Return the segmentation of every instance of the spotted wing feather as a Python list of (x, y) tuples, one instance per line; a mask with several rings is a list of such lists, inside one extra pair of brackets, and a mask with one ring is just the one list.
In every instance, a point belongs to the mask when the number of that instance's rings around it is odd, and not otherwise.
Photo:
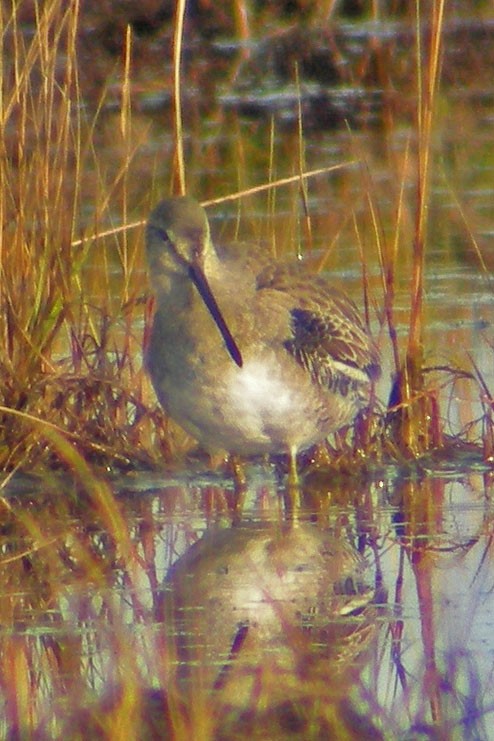
[(355, 305), (345, 294), (330, 286), (323, 277), (297, 273), (288, 266), (275, 266), (263, 272), (258, 278), (258, 287), (278, 290), (289, 294), (293, 304), (290, 310), (290, 334), (284, 343), (286, 350), (308, 371), (315, 382), (343, 396), (347, 396), (350, 391), (358, 393), (359, 387), (367, 386), (370, 380), (377, 377), (380, 371), (378, 353), (362, 322), (360, 315)]

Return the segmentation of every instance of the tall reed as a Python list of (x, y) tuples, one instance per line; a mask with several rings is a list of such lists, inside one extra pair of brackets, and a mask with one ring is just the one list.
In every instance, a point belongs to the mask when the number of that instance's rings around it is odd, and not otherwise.
[(412, 274), (410, 286), (410, 319), (404, 360), (397, 377), (393, 402), (398, 405), (398, 414), (393, 418), (400, 423), (393, 428), (403, 450), (412, 456), (416, 456), (441, 445), (438, 403), (434, 390), (428, 389), (424, 379), (424, 280), (427, 240), (427, 217), (430, 195), (430, 185), (434, 162), (432, 144), (440, 76), (441, 47), (443, 38), (444, 4), (443, 0), (433, 4), (430, 17), (430, 33), (426, 42), (424, 21), (420, 3), (416, 3), (415, 47), (417, 96), (415, 126), (417, 145), (417, 155), (415, 219), (412, 260)]

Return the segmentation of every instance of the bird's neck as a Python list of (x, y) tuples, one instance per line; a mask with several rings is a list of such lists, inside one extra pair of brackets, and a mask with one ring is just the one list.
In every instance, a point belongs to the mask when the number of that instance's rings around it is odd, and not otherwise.
[(185, 309), (193, 303), (195, 289), (190, 278), (186, 275), (162, 273), (153, 280), (153, 288), (157, 301), (160, 306), (169, 306), (171, 311), (180, 311)]

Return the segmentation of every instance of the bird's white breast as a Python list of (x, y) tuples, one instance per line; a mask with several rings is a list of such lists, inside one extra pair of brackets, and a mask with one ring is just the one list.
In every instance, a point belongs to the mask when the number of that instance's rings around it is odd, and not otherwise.
[(276, 367), (266, 360), (248, 359), (244, 366), (231, 375), (228, 384), (228, 392), (233, 407), (237, 408), (239, 414), (255, 417), (266, 421), (266, 417), (273, 420), (285, 420), (293, 404), (293, 394)]

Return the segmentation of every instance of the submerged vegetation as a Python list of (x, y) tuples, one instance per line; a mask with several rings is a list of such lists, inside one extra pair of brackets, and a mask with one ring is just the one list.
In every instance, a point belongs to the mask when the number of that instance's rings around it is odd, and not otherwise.
[[(201, 527), (232, 520), (231, 491), (170, 485), (158, 498), (132, 498), (133, 472), (177, 464), (192, 444), (161, 411), (141, 366), (152, 310), (142, 259), (142, 220), (159, 197), (173, 189), (179, 179), (171, 88), (171, 59), (163, 60), (173, 37), (173, 22), (144, 4), (139, 18), (116, 14), (111, 30), (91, 2), (3, 2), (0, 17), (2, 92), (0, 99), (0, 468), (5, 474), (1, 492), (0, 573), (0, 687), (5, 708), (0, 727), (16, 738), (85, 738), (89, 729), (102, 738), (245, 738), (278, 727), (278, 737), (319, 738), (330, 731), (338, 738), (386, 738), (375, 718), (381, 711), (367, 687), (352, 678), (356, 704), (348, 704), (313, 666), (308, 675), (299, 652), (303, 637), (294, 629), (290, 661), (308, 681), (308, 695), (239, 720), (228, 697), (211, 712), (209, 694), (198, 691), (188, 705), (169, 683), (176, 655), (158, 625), (166, 618), (162, 577), (182, 549), (198, 537), (183, 513), (191, 506)], [(184, 32), (196, 40), (185, 47), (181, 83), (185, 172), (189, 193), (223, 209), (218, 232), (268, 240), (277, 252), (303, 252), (316, 268), (345, 272), (352, 262), (348, 291), (363, 300), (364, 314), (381, 348), (386, 367), (371, 410), (321, 448), (300, 457), (305, 478), (302, 499), (321, 528), (329, 528), (375, 559), (375, 593), (382, 580), (380, 553), (398, 544), (395, 603), (398, 616), (407, 557), (418, 595), (426, 667), (420, 689), (429, 706), (414, 715), (401, 640), (403, 621), (394, 615), (386, 629), (397, 682), (406, 698), (404, 714), (428, 732), (434, 724), (449, 738), (450, 722), (463, 723), (463, 707), (475, 698), (475, 667), (462, 668), (460, 656), (440, 670), (435, 662), (436, 629), (433, 619), (433, 569), (446, 489), (444, 480), (423, 481), (422, 471), (462, 458), (477, 464), (474, 492), (489, 484), (494, 453), (494, 390), (485, 374), (493, 355), (492, 339), (481, 337), (485, 367), (463, 347), (430, 347), (427, 268), (447, 257), (454, 264), (472, 264), (490, 289), (491, 183), (485, 213), (473, 213), (468, 193), (479, 188), (473, 172), (492, 164), (492, 141), (481, 140), (475, 116), (493, 116), (482, 94), (492, 67), (474, 51), (490, 37), (489, 6), (476, 2), (477, 19), (461, 25), (458, 4), (435, 2), (422, 18), (420, 4), (387, 3), (383, 17), (366, 18), (345, 47), (334, 3), (267, 3), (247, 14), (248, 4), (240, 0), (206, 24), (210, 4), (194, 3)], [(376, 520), (375, 498), (387, 484), (386, 470), (411, 473), (400, 486), (397, 520), (382, 533)], [(291, 116), (277, 115), (276, 96), (242, 89), (242, 77), (287, 83)], [(493, 526), (486, 513), (475, 534), (459, 546), (453, 537), (444, 550), (471, 552), (487, 543), (478, 563), (487, 564)], [(348, 117), (323, 85), (330, 48), (333, 61), (331, 82), (360, 92)], [(218, 40), (225, 29), (246, 41), (266, 30), (267, 41), (230, 47)], [(40, 475), (36, 497), (14, 484), (17, 471)], [(445, 41), (470, 38), (462, 66)], [(399, 21), (396, 36), (377, 33), (380, 22)], [(177, 514), (183, 521), (165, 542), (160, 533)], [(114, 494), (110, 474), (127, 473), (119, 497)], [(324, 141), (323, 126), (334, 126), (335, 151)], [(462, 94), (441, 91), (441, 78), (451, 90), (461, 79)], [(445, 692), (442, 672), (460, 679)], [(331, 160), (336, 150), (342, 161), (323, 162), (318, 144)], [(455, 709), (448, 714), (440, 696), (445, 693)], [(299, 16), (307, 33), (302, 55)], [(334, 513), (343, 501), (353, 512)], [(359, 3), (341, 3), (349, 15)], [(348, 51), (361, 34), (358, 54)], [(160, 29), (163, 39), (143, 35)], [(362, 606), (351, 617), (360, 625)]]

